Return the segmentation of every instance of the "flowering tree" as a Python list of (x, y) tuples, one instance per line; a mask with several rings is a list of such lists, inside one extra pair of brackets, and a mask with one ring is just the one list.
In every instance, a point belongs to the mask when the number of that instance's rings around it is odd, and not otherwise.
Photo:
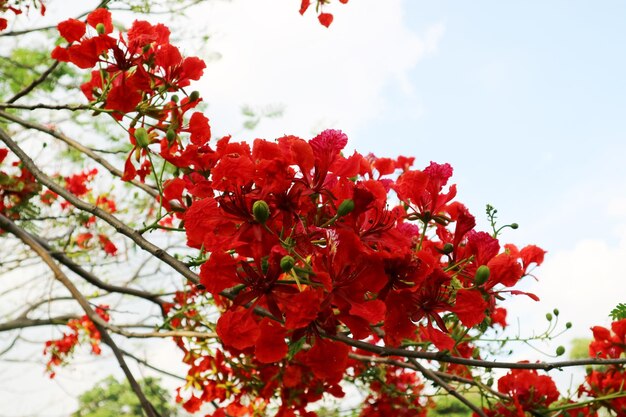
[[(46, 295), (20, 301), (0, 329), (7, 332), (39, 326), (61, 326), (59, 337), (41, 344), (51, 378), (85, 344), (97, 356), (105, 344), (114, 355), (148, 416), (158, 415), (128, 367), (127, 360), (139, 358), (117, 346), (121, 338), (171, 338), (189, 372), (175, 397), (190, 413), (202, 410), (212, 416), (315, 416), (315, 403), (326, 397), (342, 398), (351, 384), (364, 395), (356, 414), (363, 416), (425, 416), (436, 404), (433, 397), (443, 392), (456, 398), (477, 416), (569, 416), (626, 415), (625, 371), (626, 311), (618, 306), (610, 328), (595, 326), (588, 359), (552, 362), (499, 362), (492, 357), (504, 343), (484, 340), (507, 325), (506, 301), (513, 297), (538, 297), (517, 288), (543, 262), (545, 251), (533, 244), (521, 248), (500, 242), (501, 232), (517, 224), (497, 225), (495, 208), (486, 208), (492, 230), (477, 231), (475, 217), (457, 200), (450, 164), (431, 162), (427, 167), (414, 167), (414, 157), (383, 158), (344, 151), (349, 138), (339, 130), (325, 130), (309, 140), (292, 136), (249, 143), (213, 137), (200, 93), (188, 89), (203, 73), (206, 64), (198, 57), (184, 57), (173, 43), (169, 27), (140, 19), (119, 30), (114, 24), (113, 4), (137, 7), (133, 2), (103, 1), (90, 13), (61, 21), (53, 29), (61, 38), (51, 47), (48, 67), (25, 65), (26, 52), (12, 56), (17, 82), (1, 86), (0, 213), (4, 272), (17, 271), (34, 263), (45, 265), (56, 284)], [(38, 29), (10, 30), (9, 21), (22, 12), (46, 11), (43, 2), (0, 1), (0, 27), (8, 38), (26, 36)], [(548, 371), (592, 364), (584, 383), (573, 393), (560, 393)], [(322, 9), (328, 0), (316, 1), (319, 22), (328, 28), (333, 16)], [(127, 325), (124, 311), (142, 311), (146, 316)], [(64, 92), (78, 81), (83, 102)], [(3, 294), (20, 294), (23, 282)], [(306, 13), (312, 2), (303, 0), (299, 13)], [(495, 383), (495, 368), (504, 370)], [(31, 286), (41, 287), (39, 275)]]

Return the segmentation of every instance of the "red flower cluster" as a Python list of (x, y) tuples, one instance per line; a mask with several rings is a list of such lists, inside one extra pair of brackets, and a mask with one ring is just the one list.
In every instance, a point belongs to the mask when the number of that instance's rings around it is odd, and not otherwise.
[[(58, 180), (62, 183), (67, 190), (77, 197), (89, 200), (96, 206), (108, 212), (113, 213), (117, 212), (117, 206), (114, 200), (105, 194), (94, 195), (90, 184), (95, 178), (98, 173), (98, 169), (95, 168), (66, 176), (57, 175)], [(96, 216), (79, 216), (80, 229), (77, 230), (77, 234), (73, 242), (79, 248), (85, 250), (99, 247), (108, 255), (115, 255), (117, 252), (117, 246), (110, 240), (108, 236), (98, 230), (96, 223)], [(58, 199), (58, 195), (50, 190), (46, 190), (40, 197), (43, 204), (51, 207)], [(73, 205), (67, 201), (63, 200), (58, 203), (61, 210), (69, 211), (73, 209)], [(97, 242), (92, 238), (97, 235)]]
[[(343, 395), (337, 384), (347, 372), (349, 347), (324, 338), (347, 330), (356, 340), (376, 336), (375, 330), (384, 332), (384, 342), (395, 347), (407, 340), (469, 357), (473, 349), (462, 348), (457, 337), (473, 327), (494, 322), (504, 325), (503, 310), (497, 310), (497, 319), (489, 320), (498, 300), (513, 286), (527, 273), (531, 264), (541, 264), (545, 252), (533, 245), (520, 250), (509, 244), (503, 253), (496, 238), (486, 233), (474, 231), (475, 219), (459, 202), (453, 202), (456, 187), (445, 188), (453, 170), (449, 165), (432, 163), (424, 170), (410, 169), (412, 158), (380, 159), (355, 153), (347, 157), (342, 154), (348, 137), (338, 130), (326, 130), (308, 142), (290, 135), (273, 142), (257, 139), (252, 146), (225, 138), (218, 141), (215, 150), (205, 145), (202, 162), (186, 176), (166, 182), (164, 198), (179, 205), (176, 213), (183, 221), (189, 246), (201, 249), (209, 257), (200, 270), (201, 285), (225, 308), (215, 327), (228, 356), (239, 357), (242, 353), (256, 364), (254, 374), (268, 372), (283, 374), (296, 365), (309, 386), (321, 384), (325, 391)], [(235, 404), (244, 392), (270, 401), (250, 384), (251, 363), (246, 364), (246, 379), (238, 379), (239, 396), (212, 396), (208, 377), (200, 378), (203, 393), (191, 403), (230, 399)], [(300, 391), (298, 405), (289, 400), (295, 387), (275, 386), (282, 393), (283, 405), (304, 414), (308, 390)], [(288, 353), (301, 340), (311, 348)], [(401, 199), (394, 208), (387, 205), (393, 192)], [(234, 373), (232, 358), (228, 362), (229, 372)], [(466, 368), (458, 367), (458, 372), (469, 372)], [(170, 159), (177, 167), (180, 160)]]
[[(329, 27), (333, 21), (334, 17), (331, 13), (323, 12), (322, 7), (326, 4), (330, 2), (330, 0), (316, 0), (316, 10), (318, 13), (318, 19), (321, 24), (326, 27)], [(302, 15), (308, 10), (311, 5), (311, 0), (301, 0), (300, 13)], [(338, 0), (343, 4), (347, 4), (349, 0)]]
[[(0, 213), (10, 218), (20, 218), (20, 213), (22, 213), (33, 197), (37, 196), (41, 189), (41, 186), (36, 181), (33, 175), (26, 169), (22, 167), (18, 162), (11, 163), (12, 170), (8, 172), (0, 169)], [(4, 162), (9, 153), (7, 149), (0, 148), (0, 165)]]
[(379, 373), (370, 385), (371, 392), (365, 400), (363, 408), (359, 417), (384, 417), (388, 416), (407, 417), (426, 417), (430, 408), (434, 407), (434, 403), (428, 397), (424, 396), (422, 390), (424, 386), (417, 376), (415, 372), (400, 368), (389, 366), (380, 369)]
[[(600, 326), (594, 326), (592, 329), (594, 339), (589, 346), (589, 357), (611, 358), (613, 359), (623, 357), (626, 350), (626, 318), (612, 323), (611, 330)], [(603, 369), (593, 369), (589, 371), (586, 377), (585, 382), (579, 389), (579, 394), (585, 394), (592, 397), (598, 397), (609, 396), (623, 392), (626, 384), (626, 372), (623, 367), (615, 366), (610, 366)], [(605, 404), (607, 408), (613, 411), (618, 415), (626, 415), (626, 397), (605, 400)]]
[[(46, 341), (43, 353), (51, 356), (46, 365), (46, 369), (51, 379), (55, 377), (54, 367), (64, 365), (69, 357), (73, 354), (75, 347), (83, 341), (90, 343), (92, 354), (97, 355), (101, 354), (100, 341), (100, 334), (93, 322), (89, 319), (86, 314), (79, 319), (73, 319), (68, 321), (67, 325), (71, 332), (66, 333), (59, 339)], [(106, 305), (100, 305), (96, 307), (95, 311), (103, 320), (108, 322), (110, 319), (108, 312), (109, 307)]]
[(169, 43), (170, 30), (162, 24), (153, 25), (145, 21), (135, 21), (128, 31), (126, 40), (122, 36), (117, 39), (112, 36), (113, 26), (110, 12), (105, 9), (97, 9), (87, 16), (87, 23), (72, 18), (58, 24), (59, 33), (71, 44), (66, 47), (58, 46), (52, 53), (52, 57), (63, 62), (70, 62), (81, 68), (90, 69), (98, 65), (99, 69), (92, 72), (91, 80), (83, 85), (81, 89), (89, 100), (104, 103), (103, 108), (112, 111), (115, 117), (120, 118), (125, 114), (136, 111), (143, 114), (153, 114), (159, 111), (156, 107), (166, 91), (174, 91), (189, 85), (190, 81), (199, 79), (205, 67), (204, 62), (196, 57), (183, 58), (179, 50)]
[(544, 409), (556, 401), (559, 397), (559, 393), (552, 378), (546, 375), (540, 375), (534, 370), (522, 370), (514, 369), (498, 380), (498, 391), (508, 395), (512, 400), (503, 402), (488, 410), (484, 410), (487, 415), (491, 417), (526, 417), (525, 412)]

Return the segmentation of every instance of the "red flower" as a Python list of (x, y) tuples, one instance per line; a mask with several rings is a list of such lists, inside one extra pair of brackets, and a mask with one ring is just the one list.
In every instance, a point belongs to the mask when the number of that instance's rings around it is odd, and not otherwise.
[(554, 382), (550, 376), (540, 375), (534, 370), (529, 370), (513, 369), (509, 373), (498, 380), (498, 390), (512, 397), (521, 406), (523, 410), (528, 411), (538, 407), (543, 407), (545, 408), (558, 399), (559, 395), (558, 391)]
[(265, 317), (259, 324), (260, 335), (256, 341), (255, 348), (255, 354), (260, 363), (272, 363), (280, 360), (288, 353), (288, 347), (285, 341), (286, 331), (281, 325)]
[(318, 17), (319, 22), (324, 26), (327, 27), (329, 27), (333, 20), (333, 15), (329, 13), (320, 13)]
[(485, 317), (485, 312), (489, 306), (488, 302), (484, 299), (480, 291), (476, 290), (472, 290), (460, 289), (456, 295), (456, 301), (452, 311), (458, 316), (460, 321), (467, 327), (472, 327), (482, 322)]
[(340, 381), (343, 376), (348, 363), (348, 355), (350, 348), (346, 345), (342, 343), (323, 339), (317, 339), (310, 350), (306, 352), (302, 352), (298, 355), (306, 365), (310, 367), (314, 375), (319, 378), (330, 383), (336, 383)]
[(242, 350), (248, 347), (254, 346), (261, 333), (260, 328), (254, 318), (251, 310), (241, 308), (236, 310), (229, 310), (222, 314), (217, 323), (216, 331), (222, 342), (226, 346), (234, 348), (238, 350)]
[(68, 19), (58, 24), (57, 27), (61, 36), (66, 39), (70, 43), (78, 41), (85, 35), (86, 31), (86, 25), (84, 22), (74, 19)]
[(102, 8), (98, 8), (88, 14), (87, 19), (87, 23), (94, 28), (97, 28), (98, 24), (102, 24), (104, 27), (104, 34), (109, 34), (113, 32), (112, 16), (109, 10)]

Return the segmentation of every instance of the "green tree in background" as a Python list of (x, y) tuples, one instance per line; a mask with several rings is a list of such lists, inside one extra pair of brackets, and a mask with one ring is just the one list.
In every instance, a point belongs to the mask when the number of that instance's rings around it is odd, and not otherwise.
[[(74, 417), (144, 417), (140, 402), (127, 381), (121, 383), (111, 375), (98, 383), (91, 389), (83, 393), (79, 398), (79, 409), (70, 416)], [(157, 378), (148, 377), (139, 381), (141, 387), (146, 396), (162, 417), (173, 417), (177, 415), (177, 408), (173, 406), (174, 402), (166, 389), (161, 387)]]

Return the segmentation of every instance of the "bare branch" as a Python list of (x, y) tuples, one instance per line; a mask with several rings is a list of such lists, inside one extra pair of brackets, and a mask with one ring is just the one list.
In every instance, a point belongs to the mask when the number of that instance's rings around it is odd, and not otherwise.
[(46, 80), (46, 79), (58, 66), (60, 62), (55, 60), (38, 78), (34, 80), (27, 86), (8, 100), (7, 103), (13, 103), (22, 97), (26, 96), (28, 94), (39, 85)]
[(38, 109), (59, 110), (68, 110), (72, 111), (87, 110), (93, 110), (92, 106), (88, 105), (79, 104), (73, 105), (59, 105), (42, 103), (34, 104), (17, 104), (10, 102), (0, 103), (0, 109), (7, 109), (34, 110)]
[[(89, 148), (83, 145), (79, 142), (56, 130), (37, 123), (25, 120), (7, 112), (0, 110), (0, 117), (14, 122), (24, 127), (34, 129), (47, 134), (56, 138), (82, 153), (109, 171), (110, 173), (119, 178), (123, 177), (123, 172), (114, 166), (105, 158), (104, 158)], [(130, 183), (154, 197), (158, 195), (157, 191), (151, 186), (133, 179)]]
[(427, 359), (445, 363), (452, 363), (490, 369), (496, 368), (505, 369), (531, 369), (548, 371), (568, 367), (592, 365), (622, 365), (626, 364), (626, 358), (618, 359), (596, 359), (592, 358), (586, 359), (564, 361), (528, 363), (520, 362), (505, 362), (481, 360), (452, 356), (445, 352), (424, 352), (392, 347), (380, 346), (350, 338), (344, 335), (335, 335), (323, 334), (324, 337), (341, 342), (354, 347), (383, 356), (397, 356), (405, 358)]
[(2, 129), (0, 129), (0, 138), (13, 153), (15, 153), (25, 166), (40, 183), (64, 198), (70, 203), (80, 210), (87, 212), (103, 220), (113, 227), (116, 231), (128, 237), (140, 247), (162, 261), (169, 265), (176, 271), (180, 273), (191, 282), (195, 284), (199, 283), (199, 279), (198, 275), (189, 269), (185, 264), (154, 244), (145, 239), (142, 235), (111, 214), (96, 206), (88, 203), (80, 199), (55, 182), (36, 166), (34, 162), (12, 138)]
[(139, 385), (127, 365), (122, 353), (109, 334), (107, 328), (107, 324), (92, 308), (88, 301), (63, 272), (50, 255), (45, 249), (14, 223), (0, 213), (0, 226), (5, 230), (17, 237), (33, 250), (48, 266), (53, 273), (56, 279), (67, 288), (70, 293), (79, 304), (89, 318), (94, 324), (101, 335), (102, 341), (111, 348), (119, 364), (122, 369), (148, 417), (160, 417), (154, 407), (145, 396)]
[(53, 325), (62, 325), (67, 324), (68, 320), (79, 318), (74, 315), (65, 315), (46, 319), (29, 319), (24, 317), (20, 317), (13, 320), (2, 323), (0, 323), (0, 332), (8, 331), (25, 328), (32, 327), (44, 326)]

